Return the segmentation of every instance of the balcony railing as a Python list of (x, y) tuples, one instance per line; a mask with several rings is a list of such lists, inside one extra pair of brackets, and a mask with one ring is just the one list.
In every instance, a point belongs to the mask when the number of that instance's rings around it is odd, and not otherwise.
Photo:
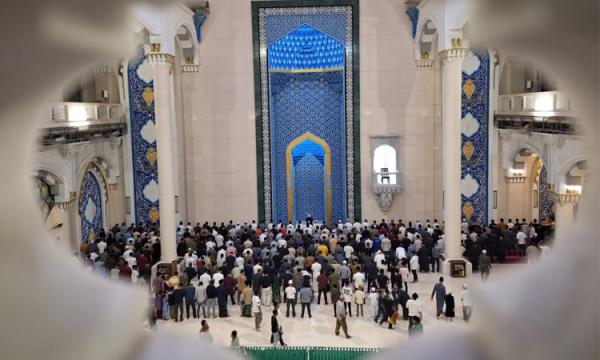
[(42, 125), (43, 128), (83, 127), (97, 125), (117, 124), (124, 122), (123, 107), (119, 104), (91, 103), (64, 102), (52, 104), (49, 110), (48, 115)]
[(572, 116), (570, 107), (569, 98), (563, 93), (554, 91), (544, 92), (528, 93), (505, 95), (500, 95), (497, 114), (504, 115), (516, 115), (529, 116), (548, 117), (552, 116), (567, 117)]
[(41, 141), (42, 145), (51, 145), (55, 144), (80, 142), (94, 139), (115, 137), (122, 136), (126, 130), (126, 125), (123, 108), (120, 104), (89, 103), (63, 102), (52, 104), (45, 118), (40, 125), (41, 131)]
[(504, 95), (500, 95), (498, 99), (498, 108), (494, 117), (496, 127), (503, 129), (513, 129), (547, 133), (562, 134), (571, 134), (575, 133), (576, 127), (576, 123), (573, 112), (571, 111), (569, 99), (564, 93), (554, 91), (549, 92), (542, 92)]
[(388, 186), (391, 187), (399, 187), (399, 172), (373, 172), (373, 186), (384, 187)]

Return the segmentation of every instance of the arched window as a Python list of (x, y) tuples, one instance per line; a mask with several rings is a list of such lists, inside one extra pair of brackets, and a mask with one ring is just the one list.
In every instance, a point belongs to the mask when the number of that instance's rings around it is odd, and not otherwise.
[(387, 144), (384, 144), (377, 147), (374, 152), (373, 169), (377, 177), (377, 183), (382, 184), (389, 184), (393, 185), (397, 184), (397, 159), (396, 150), (391, 146)]

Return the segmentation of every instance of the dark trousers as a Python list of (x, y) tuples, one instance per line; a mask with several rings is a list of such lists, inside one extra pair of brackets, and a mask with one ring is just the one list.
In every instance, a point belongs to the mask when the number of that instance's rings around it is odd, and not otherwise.
[(417, 270), (412, 270), (413, 278), (413, 282), (417, 282), (418, 280)]
[(301, 318), (303, 318), (304, 317), (305, 309), (307, 309), (309, 318), (310, 317), (312, 317), (311, 312), (311, 306), (310, 308), (311, 303), (301, 303)]
[[(278, 336), (279, 334), (278, 338), (281, 346), (284, 346), (285, 344), (282, 337), (282, 333), (280, 330), (278, 333)], [(271, 337), (270, 342), (273, 343), (273, 337), (274, 337), (272, 333)]]
[(179, 304), (174, 304), (175, 310), (174, 308), (175, 321), (177, 322), (179, 318), (179, 321), (183, 321), (184, 312), (183, 309), (183, 303), (177, 303)]
[(525, 256), (525, 252), (526, 246), (525, 244), (519, 244), (518, 246), (519, 252), (519, 256), (521, 256), (521, 257)]
[(356, 316), (364, 316), (364, 309), (363, 311), (364, 304), (356, 304)]
[(432, 267), (432, 272), (436, 272), (436, 265), (437, 267), (437, 272), (440, 272), (440, 259), (438, 258), (433, 258), (431, 259)]
[(232, 294), (229, 294), (231, 301), (232, 305), (235, 305), (235, 301), (234, 296), (235, 293), (230, 293)]
[(296, 316), (295, 305), (296, 305), (296, 301), (293, 299), (286, 299), (286, 317), (289, 317), (290, 313), (290, 306), (292, 309), (292, 313), (294, 318)]
[(378, 322), (379, 318), (385, 316), (384, 313), (384, 311), (380, 308), (378, 308), (378, 311), (375, 317), (374, 321), (377, 322)]
[(337, 308), (336, 306), (337, 302), (333, 302), (333, 300), (332, 300), (334, 311), (334, 316), (337, 316)]
[(320, 304), (321, 298), (321, 294), (323, 294), (325, 305), (327, 305), (328, 304), (327, 295), (328, 292), (327, 289), (319, 289), (318, 291), (317, 304)]
[(352, 303), (348, 302), (344, 302), (344, 308), (347, 309), (348, 313), (348, 314), (351, 318), (352, 314)]
[(403, 282), (405, 291), (408, 293), (408, 282)]
[(195, 302), (186, 302), (186, 315), (188, 320), (190, 317), (190, 307), (192, 308), (193, 318), (197, 318), (197, 312), (195, 304)]
[(342, 287), (348, 284), (349, 284), (349, 279), (341, 279), (341, 283)]

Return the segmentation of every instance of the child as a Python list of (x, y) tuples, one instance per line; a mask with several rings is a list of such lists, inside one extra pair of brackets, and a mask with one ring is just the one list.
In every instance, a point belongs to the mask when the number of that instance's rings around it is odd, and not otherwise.
[(356, 304), (356, 316), (363, 316), (364, 318), (364, 311), (363, 309), (365, 301), (365, 294), (363, 290), (363, 286), (359, 285), (357, 290), (356, 291), (353, 296), (354, 303)]
[(170, 308), (169, 310), (168, 296), (166, 293), (162, 293), (162, 299), (163, 303), (162, 308), (162, 316), (163, 320), (169, 320)]
[(379, 306), (378, 300), (379, 296), (378, 293), (374, 287), (372, 287), (370, 292), (368, 296), (369, 303), (372, 309), (372, 315), (374, 319), (377, 315)]
[(445, 316), (448, 320), (452, 322), (454, 317), (455, 317), (455, 305), (454, 298), (450, 289), (448, 292), (445, 298)]
[(237, 332), (235, 329), (231, 334), (231, 348), (235, 349), (239, 349), (240, 347), (239, 336), (238, 338)]
[(351, 287), (349, 283), (345, 284), (342, 289), (342, 293), (344, 296), (344, 306), (347, 310), (350, 317), (352, 317), (352, 311), (351, 313), (352, 306), (353, 292)]

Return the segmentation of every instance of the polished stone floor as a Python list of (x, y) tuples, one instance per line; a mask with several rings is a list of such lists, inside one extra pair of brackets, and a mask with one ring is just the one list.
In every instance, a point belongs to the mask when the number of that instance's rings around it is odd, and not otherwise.
[[(395, 329), (389, 330), (386, 324), (380, 326), (373, 321), (371, 307), (365, 304), (365, 317), (348, 317), (348, 326), (351, 339), (346, 339), (342, 336), (334, 336), (335, 322), (332, 304), (326, 306), (322, 303), (321, 305), (312, 304), (313, 316), (310, 320), (306, 314), (303, 320), (299, 315), (300, 305), (296, 306), (297, 318), (283, 318), (284, 340), (289, 346), (318, 346), (386, 348), (408, 340), (407, 321), (399, 321)], [(456, 304), (456, 317), (453, 322), (435, 318), (435, 301), (429, 300), (433, 286), (438, 280), (440, 273), (419, 273), (419, 283), (409, 284), (409, 293), (417, 292), (425, 309), (423, 323), (425, 335), (429, 332), (446, 329), (451, 331), (471, 326), (462, 320), (462, 309), (460, 303), (460, 292), (463, 284), (467, 283), (471, 288), (476, 287), (482, 283), (478, 273), (466, 279), (445, 277), (446, 288), (452, 290)], [(239, 306), (229, 305), (229, 318), (208, 319), (214, 345), (229, 346), (231, 330), (237, 330), (241, 346), (269, 346), (271, 307), (263, 307), (263, 320), (260, 332), (254, 330), (254, 318), (241, 318)], [(200, 328), (200, 319), (192, 319), (179, 322), (158, 320), (157, 332), (169, 332), (188, 335), (197, 334)], [(510, 265), (495, 265), (488, 284), (493, 285), (493, 275), (522, 270), (527, 266), (520, 264)], [(477, 309), (474, 309), (473, 319), (477, 318)]]

